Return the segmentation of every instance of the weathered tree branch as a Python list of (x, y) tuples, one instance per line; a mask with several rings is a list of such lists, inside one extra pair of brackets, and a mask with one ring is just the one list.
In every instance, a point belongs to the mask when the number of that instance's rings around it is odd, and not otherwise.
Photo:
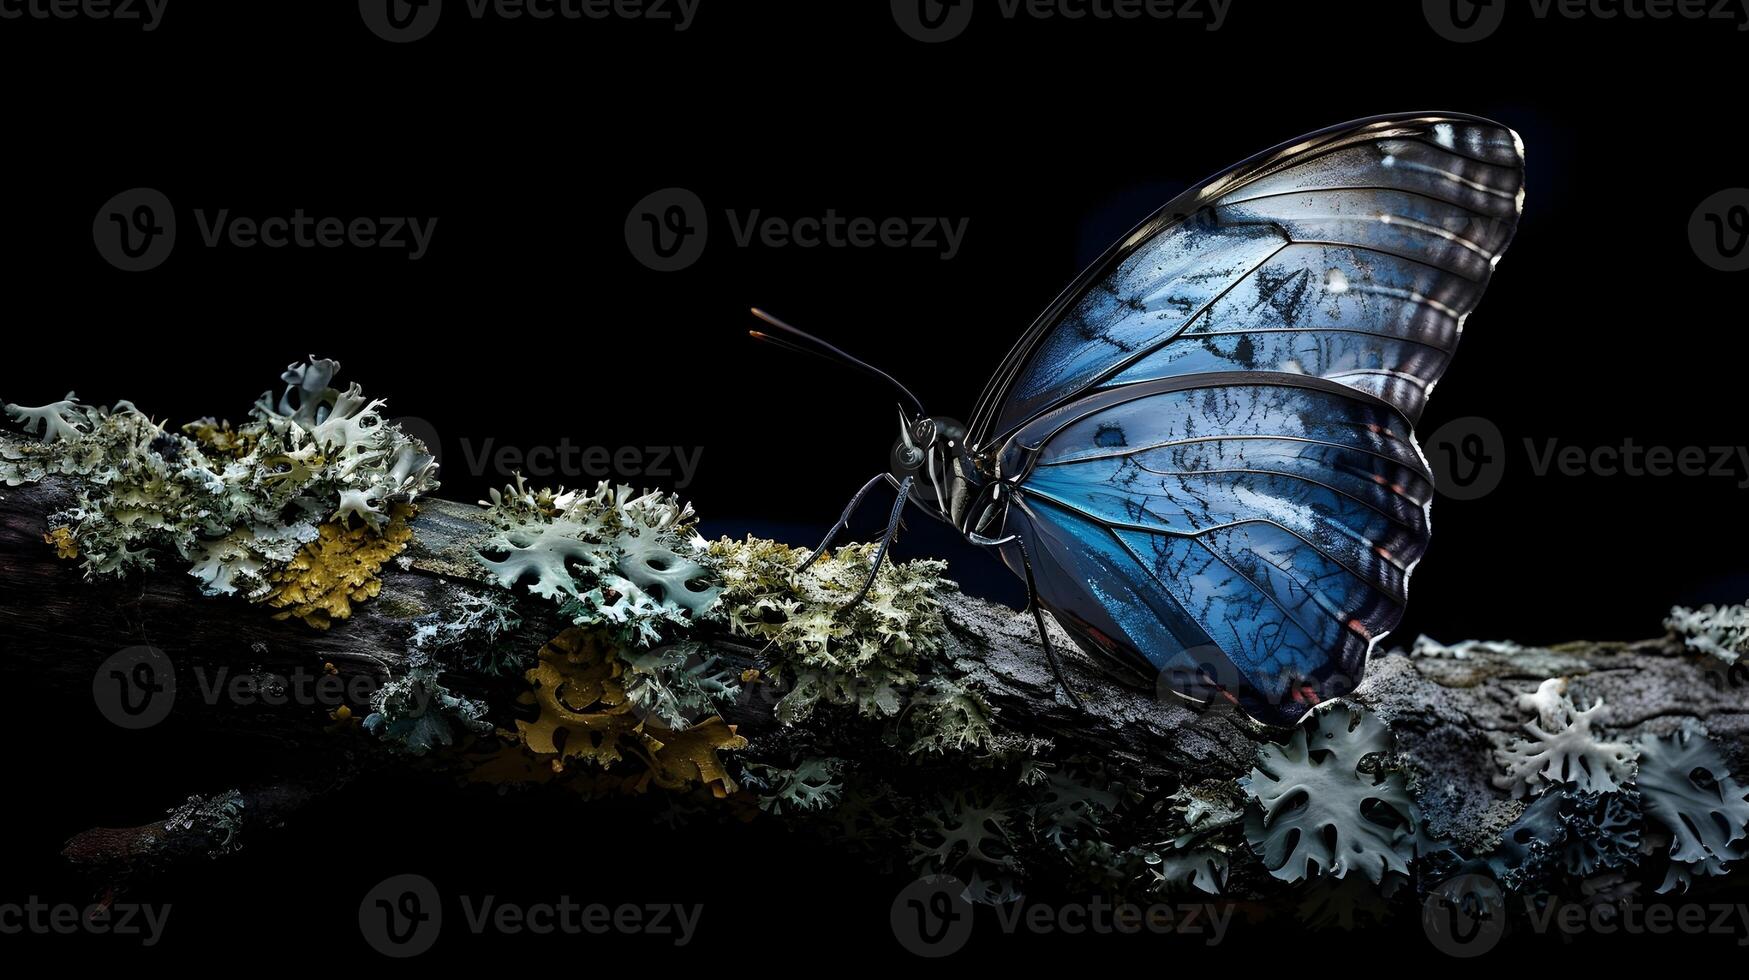
[[(333, 664), (341, 677), (381, 677), (404, 666), (411, 619), (444, 608), (463, 589), (479, 587), (468, 572), (484, 528), (476, 507), (443, 501), (426, 502), (415, 524), (415, 544), (384, 575), (381, 595), (329, 631), (315, 631), (298, 622), (279, 622), (245, 602), (202, 598), (189, 576), (168, 569), (118, 583), (90, 583), (44, 543), (45, 517), (73, 500), (64, 482), (7, 490), (0, 501), (0, 621), (12, 661), (45, 687), (65, 692), (88, 691), (95, 666), (118, 649), (145, 643), (164, 650), (179, 666), (285, 675)], [(1743, 685), (1667, 638), (1634, 643), (1574, 643), (1551, 649), (1482, 648), (1462, 656), (1377, 656), (1356, 698), (1389, 721), (1424, 786), (1442, 787), (1428, 813), (1435, 830), (1479, 842), (1506, 825), (1520, 809), (1494, 787), (1494, 750), (1521, 730), (1514, 698), (1548, 677), (1570, 677), (1576, 701), (1607, 700), (1609, 729), (1623, 735), (1662, 734), (1697, 720), (1724, 743), (1738, 772), (1749, 755), (1749, 698)], [(1135, 773), (1175, 783), (1237, 778), (1252, 768), (1258, 740), (1274, 735), (1225, 708), (1200, 708), (1120, 685), (1073, 651), (1066, 658), (1070, 680), (1085, 697), (1086, 711), (1077, 710), (1060, 694), (1029, 615), (957, 594), (947, 601), (951, 659), (968, 668), (1006, 730), (1126, 763)], [(94, 868), (127, 868), (149, 852), (156, 861), (202, 850), (205, 835), (197, 830), (179, 835), (153, 823), (136, 829), (90, 831), (69, 843), (68, 856)], [(233, 737), (307, 741), (312, 730), (309, 710), (228, 712), (220, 703), (193, 720)], [(276, 819), (342, 780), (325, 777), (251, 789), (251, 820)], [(806, 740), (809, 732), (783, 728), (771, 713), (776, 699), (752, 698), (737, 706), (726, 718), (751, 740)], [(757, 651), (720, 637), (724, 655), (757, 667)], [(532, 630), (552, 635), (564, 624), (531, 608)], [(373, 764), (352, 748), (334, 747), (352, 769)], [(167, 806), (187, 794), (166, 787)], [(1058, 650), (1074, 650), (1065, 635), (1057, 635)]]

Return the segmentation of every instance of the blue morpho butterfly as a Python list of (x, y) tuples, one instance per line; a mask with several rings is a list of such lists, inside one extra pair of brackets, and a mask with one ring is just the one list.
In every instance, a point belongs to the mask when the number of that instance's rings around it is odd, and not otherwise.
[(1321, 700), (1345, 694), (1359, 681), (1371, 649), (1403, 617), (1409, 577), (1428, 544), (1432, 475), (1411, 431), (1516, 228), (1523, 202), (1523, 148), (1515, 132), (1485, 119), (1420, 112), (1344, 124), (1273, 148), (1194, 187), (1136, 227), (1063, 292), (1023, 335), (985, 388), (968, 425), (933, 416), (893, 377), (757, 310), (781, 334), (755, 336), (853, 365), (891, 383), (904, 400), (890, 469), (859, 490), (813, 557), (823, 553), (870, 490), (884, 479), (900, 491), (868, 581), (883, 560), (907, 499), (992, 550), (1025, 582), (1050, 661), (1074, 704), (1040, 611), (1047, 610), (1094, 659), (1197, 702), (1224, 696), (1264, 723), (1291, 724)]

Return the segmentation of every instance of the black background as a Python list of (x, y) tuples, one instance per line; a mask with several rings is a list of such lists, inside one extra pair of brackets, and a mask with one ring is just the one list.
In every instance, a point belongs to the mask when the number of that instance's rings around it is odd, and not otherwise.
[[(313, 352), (441, 434), (446, 497), (474, 499), (501, 474), (467, 471), (462, 445), (682, 446), (703, 451), (697, 480), (685, 489), (713, 534), (766, 533), (810, 544), (864, 478), (886, 467), (893, 400), (876, 384), (747, 340), (748, 306), (767, 307), (896, 373), (938, 414), (966, 416), (986, 377), (1034, 315), (1114, 238), (1185, 186), (1274, 143), (1351, 118), (1412, 109), (1455, 109), (1511, 124), (1529, 149), (1528, 201), (1521, 229), (1420, 427), (1483, 415), (1505, 434), (1501, 487), (1481, 500), (1435, 503), (1435, 535), (1398, 638), (1510, 637), (1527, 642), (1652, 636), (1670, 604), (1743, 600), (1741, 494), (1736, 478), (1536, 476), (1523, 444), (1729, 446), (1741, 443), (1741, 277), (1708, 269), (1688, 244), (1689, 215), (1711, 193), (1742, 184), (1741, 34), (1731, 22), (1535, 21), (1517, 4), (1496, 37), (1465, 46), (1440, 39), (1415, 3), (1235, 3), (1221, 32), (1184, 22), (1003, 21), (985, 1), (964, 37), (928, 46), (900, 33), (885, 2), (705, 2), (691, 31), (638, 21), (472, 21), (457, 0), (428, 39), (394, 46), (366, 31), (352, 3), (171, 3), (157, 31), (79, 20), (0, 20), (10, 200), (0, 232), (7, 306), (0, 400), (39, 405), (74, 387), (89, 402), (128, 398), (158, 418), (241, 417), (287, 363)], [(708, 856), (633, 816), (466, 799), (414, 785), (374, 787), (291, 827), (277, 843), (178, 880), (181, 954), (204, 942), (375, 970), (353, 924), (357, 895), (383, 875), (416, 867), (464, 887), (550, 898), (556, 881), (602, 899), (712, 901), (694, 957), (729, 964), (749, 955), (798, 974), (897, 953), (884, 920), (895, 887), (807, 842), (754, 831), (732, 833)], [(216, 791), (249, 776), (250, 757), (162, 731), (124, 739), (80, 700), (25, 705), (11, 814), (4, 895), (81, 896), (50, 857), (62, 839), (91, 824), (139, 824), (175, 802), (166, 768), (192, 791)], [(414, 263), (402, 251), (201, 248), (195, 209), (244, 215), (437, 216), (431, 253)], [(845, 216), (967, 219), (964, 250), (736, 247), (723, 211), (807, 218), (832, 209)], [(170, 261), (148, 273), (119, 273), (93, 247), (92, 218), (111, 195), (152, 186), (176, 203), (181, 235)], [(634, 203), (666, 186), (692, 189), (710, 210), (711, 240), (699, 263), (678, 273), (650, 272), (629, 253), (622, 229)], [(899, 555), (943, 554), (969, 589), (1015, 600), (1018, 592), (997, 564), (914, 516)], [(660, 945), (618, 938), (580, 953), (557, 939), (525, 951), (533, 958), (640, 957), (662, 970)], [(1034, 944), (1097, 956), (1102, 936)], [(463, 939), (445, 955), (520, 955)]]

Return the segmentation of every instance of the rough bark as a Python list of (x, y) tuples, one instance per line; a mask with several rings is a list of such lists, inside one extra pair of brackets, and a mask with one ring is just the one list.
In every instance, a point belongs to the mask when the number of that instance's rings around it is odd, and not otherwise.
[[(0, 502), (0, 626), (14, 670), (49, 689), (89, 690), (93, 667), (120, 648), (146, 643), (167, 651), (179, 665), (280, 674), (332, 663), (344, 677), (365, 673), (379, 677), (403, 664), (410, 619), (443, 606), (456, 589), (478, 585), (466, 574), (483, 527), (476, 506), (428, 501), (415, 523), (416, 543), (384, 574), (382, 594), (329, 632), (274, 620), (256, 605), (201, 597), (188, 576), (168, 569), (117, 583), (90, 583), (44, 543), (45, 516), (71, 502), (66, 485), (52, 482), (5, 491)], [(1521, 731), (1514, 698), (1548, 677), (1571, 677), (1575, 701), (1606, 699), (1609, 729), (1620, 734), (1664, 733), (1696, 720), (1724, 742), (1738, 771), (1749, 756), (1749, 685), (1684, 650), (1677, 639), (1663, 638), (1633, 643), (1579, 642), (1553, 648), (1476, 650), (1464, 657), (1387, 654), (1376, 657), (1355, 698), (1388, 720), (1425, 786), (1447, 787), (1428, 812), (1436, 830), (1479, 841), (1511, 820), (1519, 808), (1493, 786), (1494, 750)], [(1066, 636), (1057, 635), (1071, 682), (1083, 695), (1086, 710), (1078, 710), (1060, 693), (1029, 616), (969, 596), (955, 595), (947, 602), (951, 654), (987, 691), (1005, 729), (1071, 745), (1103, 758), (1122, 758), (1143, 772), (1185, 781), (1242, 776), (1253, 765), (1257, 741), (1275, 735), (1225, 708), (1201, 708), (1119, 684), (1074, 651)], [(199, 830), (178, 835), (152, 823), (139, 829), (90, 831), (69, 843), (68, 855), (83, 864), (125, 866), (150, 850), (159, 859), (202, 849)], [(209, 723), (232, 737), (308, 740), (308, 713), (215, 711)], [(267, 805), (249, 807), (250, 819), (276, 821), (313, 794), (330, 790), (336, 779), (247, 788), (244, 794)], [(751, 699), (728, 717), (749, 738), (806, 738), (806, 731), (779, 733), (772, 700)], [(723, 651), (756, 666), (755, 652), (723, 639)], [(165, 787), (165, 804), (175, 804), (187, 791)], [(312, 772), (332, 764), (312, 749)]]

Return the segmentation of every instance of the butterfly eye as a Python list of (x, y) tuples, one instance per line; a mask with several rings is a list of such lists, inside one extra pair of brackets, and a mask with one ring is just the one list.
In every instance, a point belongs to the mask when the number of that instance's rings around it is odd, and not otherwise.
[(895, 443), (891, 455), (891, 462), (894, 473), (911, 473), (917, 471), (923, 464), (925, 457), (925, 453), (923, 449), (915, 445), (908, 445), (904, 440), (900, 440)]

